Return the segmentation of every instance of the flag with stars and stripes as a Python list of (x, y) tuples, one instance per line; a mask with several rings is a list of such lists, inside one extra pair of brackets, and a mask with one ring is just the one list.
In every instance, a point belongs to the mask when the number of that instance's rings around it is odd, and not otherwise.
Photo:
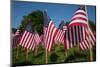
[(86, 49), (91, 48), (91, 44), (95, 44), (95, 38), (92, 32), (92, 31), (89, 26), (87, 14), (85, 10), (85, 7), (83, 6), (81, 6), (74, 14), (72, 18), (70, 24), (69, 22), (68, 29), (69, 27), (68, 31), (69, 35), (68, 33), (68, 38), (70, 45), (71, 46), (75, 46), (73, 45), (78, 44), (81, 50), (85, 50)]
[(34, 36), (35, 36), (32, 29), (32, 23), (30, 22), (29, 21), (28, 25), (27, 25), (25, 30), (23, 34), (19, 44), (23, 47), (25, 48), (34, 50), (35, 44)]

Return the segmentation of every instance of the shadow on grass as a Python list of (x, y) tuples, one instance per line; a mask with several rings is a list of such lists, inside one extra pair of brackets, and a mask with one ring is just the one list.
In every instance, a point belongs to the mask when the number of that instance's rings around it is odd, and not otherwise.
[(43, 56), (43, 52), (38, 53), (35, 57), (35, 58), (39, 58), (37, 57)]
[(87, 56), (87, 54), (74, 51), (74, 54), (70, 55), (66, 58), (65, 57), (64, 63), (68, 63), (79, 62), (84, 62), (88, 61)]
[(49, 63), (55, 63), (57, 60), (59, 56), (55, 53), (52, 53), (50, 56), (50, 60), (51, 62)]

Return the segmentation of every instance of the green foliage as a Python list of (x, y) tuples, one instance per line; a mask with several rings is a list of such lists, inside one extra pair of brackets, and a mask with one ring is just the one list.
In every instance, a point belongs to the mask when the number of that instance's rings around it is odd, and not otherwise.
[[(80, 51), (78, 47), (79, 46), (77, 46), (66, 51), (65, 52), (64, 47), (61, 43), (59, 47), (55, 46), (53, 50), (50, 52), (48, 52), (48, 64), (61, 63), (70, 63), (75, 62), (73, 63), (78, 62), (86, 62), (90, 61), (89, 58), (90, 60), (89, 50), (84, 51)], [(19, 55), (17, 59), (16, 58), (16, 49), (11, 50), (13, 51), (12, 54), (12, 61), (14, 66), (23, 65), (36, 65), (45, 64), (45, 61), (46, 57), (45, 59), (46, 56), (44, 47), (41, 45), (39, 45), (38, 48), (37, 55), (35, 51), (36, 49), (33, 51), (29, 50), (28, 56), (28, 60), (26, 60), (26, 49), (25, 49), (20, 46), (19, 49)], [(95, 46), (93, 50), (94, 62), (96, 59), (96, 51)], [(67, 53), (67, 55), (64, 54)]]
[(56, 62), (58, 57), (59, 57), (54, 51), (50, 56), (50, 60), (53, 64), (54, 63)]
[(43, 12), (39, 10), (35, 10), (37, 11), (34, 11), (26, 16), (23, 16), (23, 21), (22, 19), (20, 28), (23, 32), (24, 31), (26, 27), (29, 22), (33, 22), (32, 23), (33, 30), (35, 30), (41, 35), (43, 32), (43, 20), (44, 22), (43, 17)]

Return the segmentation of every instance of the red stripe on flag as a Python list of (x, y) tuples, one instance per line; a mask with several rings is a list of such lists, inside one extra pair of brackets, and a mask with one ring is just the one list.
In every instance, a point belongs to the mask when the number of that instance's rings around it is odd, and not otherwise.
[(54, 43), (54, 35), (56, 31), (56, 28), (52, 21), (51, 20), (47, 29), (47, 32), (45, 36), (46, 36), (45, 45), (46, 43), (46, 48), (49, 52), (51, 48), (51, 47)]
[(82, 15), (86, 16), (86, 13), (80, 12), (78, 12), (73, 15)]
[(87, 19), (82, 17), (76, 17), (74, 18), (70, 21), (78, 20), (82, 20), (87, 21)]

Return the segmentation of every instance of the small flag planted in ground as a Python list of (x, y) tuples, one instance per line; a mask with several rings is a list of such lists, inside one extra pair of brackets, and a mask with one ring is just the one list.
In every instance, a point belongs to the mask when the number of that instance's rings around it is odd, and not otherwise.
[(36, 45), (39, 45), (41, 41), (39, 34), (36, 32), (34, 34), (34, 39), (36, 43)]
[(32, 28), (32, 24), (33, 23), (29, 22), (24, 32), (20, 41), (20, 45), (25, 48), (29, 48), (33, 50), (33, 49), (35, 46), (34, 38), (35, 34), (34, 36)]
[(57, 33), (56, 34), (55, 39), (54, 39), (56, 44), (60, 43), (64, 43), (64, 31), (60, 29), (57, 29)]
[(50, 51), (52, 46), (54, 43), (54, 38), (56, 34), (55, 34), (57, 31), (57, 29), (54, 24), (53, 21), (50, 21), (50, 22), (47, 29), (46, 34), (43, 36), (47, 37), (45, 39), (46, 50)]
[[(85, 7), (83, 6), (80, 7), (74, 14), (74, 16), (72, 17), (70, 24), (69, 24), (69, 27), (71, 30), (69, 31), (72, 38), (69, 39), (72, 42), (72, 44), (75, 44), (75, 43), (79, 44), (79, 46), (81, 50), (85, 50), (85, 49), (90, 48), (90, 43), (94, 44), (93, 39), (95, 41), (94, 35), (92, 34), (92, 31), (91, 31), (88, 23), (87, 13), (86, 14)], [(88, 31), (86, 32), (86, 31)], [(89, 42), (91, 42), (89, 43)], [(88, 30), (87, 29), (88, 29)], [(88, 34), (88, 35), (87, 35)]]
[(13, 38), (13, 47), (15, 47), (16, 48), (19, 43), (21, 39), (21, 33), (19, 29), (18, 29), (14, 35)]

